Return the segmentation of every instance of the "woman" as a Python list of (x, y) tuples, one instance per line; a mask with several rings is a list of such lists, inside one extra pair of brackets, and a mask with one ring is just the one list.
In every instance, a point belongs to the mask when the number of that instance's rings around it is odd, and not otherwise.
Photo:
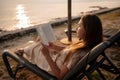
[[(59, 46), (52, 43), (49, 44), (49, 46), (46, 46), (41, 43), (39, 42), (41, 41), (36, 42), (30, 46), (24, 49), (24, 53), (26, 53), (28, 60), (37, 65), (43, 69), (51, 73), (57, 77), (60, 80), (68, 73), (70, 69), (74, 67), (74, 66), (78, 61), (79, 60), (91, 49), (98, 44), (103, 40), (102, 37), (102, 25), (100, 20), (96, 15), (88, 14), (83, 16), (82, 16), (78, 24), (78, 26), (76, 30), (77, 36), (80, 40), (78, 43), (74, 44), (71, 45), (64, 48), (64, 47)], [(52, 54), (52, 51), (50, 50), (53, 50), (57, 52), (56, 54)]]

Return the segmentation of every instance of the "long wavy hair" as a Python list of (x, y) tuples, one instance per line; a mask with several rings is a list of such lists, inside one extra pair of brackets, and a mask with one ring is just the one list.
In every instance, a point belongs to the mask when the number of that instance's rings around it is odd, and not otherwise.
[(98, 44), (103, 41), (103, 31), (101, 21), (102, 20), (98, 19), (100, 18), (95, 15), (89, 14), (88, 15), (84, 15), (81, 19), (82, 20), (85, 31), (86, 32), (84, 37), (83, 40), (85, 43), (85, 47), (91, 47), (92, 48)]
[(101, 21), (98, 16), (97, 16), (93, 14), (85, 14), (87, 15), (83, 15), (81, 18), (81, 20), (83, 24), (83, 26), (85, 30), (85, 35), (83, 39), (81, 40), (83, 41), (76, 44), (74, 44), (68, 47), (69, 48), (70, 48), (72, 52), (76, 51), (77, 49), (90, 48), (90, 49), (97, 45), (98, 44), (103, 41), (103, 31)]
[(76, 52), (78, 51), (85, 50), (86, 51), (87, 50), (88, 51), (98, 44), (103, 41), (103, 32), (102, 34), (103, 31), (101, 21), (96, 15), (90, 14), (86, 14), (88, 15), (83, 15), (81, 18), (82, 23), (85, 30), (85, 35), (81, 41), (75, 44), (71, 45), (67, 47), (70, 51), (69, 52), (69, 56), (68, 54), (65, 60), (66, 63), (70, 60), (72, 55)]

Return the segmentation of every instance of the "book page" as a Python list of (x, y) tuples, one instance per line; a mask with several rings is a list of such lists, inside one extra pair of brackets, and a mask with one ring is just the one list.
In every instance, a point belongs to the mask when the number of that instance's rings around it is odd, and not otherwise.
[(56, 36), (55, 38), (54, 32), (50, 24), (44, 24), (40, 25), (37, 29), (37, 31), (40, 37), (41, 42), (45, 45), (49, 45), (49, 42), (53, 42), (56, 41)]

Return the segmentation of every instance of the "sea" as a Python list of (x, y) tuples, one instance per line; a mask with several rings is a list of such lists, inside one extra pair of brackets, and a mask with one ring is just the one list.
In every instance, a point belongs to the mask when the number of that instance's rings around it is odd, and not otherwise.
[[(57, 19), (67, 17), (68, 11), (68, 0), (0, 0), (0, 30), (4, 30), (9, 31), (18, 29), (25, 28), (32, 26), (38, 25), (42, 23), (48, 22)], [(93, 11), (91, 10), (96, 10), (99, 8), (92, 8), (89, 6), (98, 6), (105, 7), (109, 8), (120, 7), (120, 0), (71, 0), (72, 2), (72, 16), (77, 16), (82, 12)]]

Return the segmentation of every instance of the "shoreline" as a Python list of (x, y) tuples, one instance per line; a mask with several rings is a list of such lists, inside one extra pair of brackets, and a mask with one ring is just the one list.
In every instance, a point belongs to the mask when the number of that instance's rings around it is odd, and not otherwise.
[[(36, 25), (26, 28), (19, 29), (11, 31), (2, 31), (1, 29), (0, 38), (0, 43), (8, 40), (13, 39), (16, 37), (21, 37), (27, 34), (33, 33), (37, 33), (36, 32), (35, 28), (41, 25), (41, 24), (37, 25)], [(93, 11), (86, 12), (86, 13), (90, 13), (98, 15), (100, 15), (114, 11), (120, 9), (120, 7), (115, 7), (117, 8), (107, 8)], [(59, 19), (55, 19), (52, 21), (47, 22), (51, 24), (54, 29), (56, 25), (57, 26), (64, 24), (67, 24), (67, 18), (57, 18)], [(72, 21), (79, 20), (82, 14), (79, 16), (74, 16), (72, 17)]]

